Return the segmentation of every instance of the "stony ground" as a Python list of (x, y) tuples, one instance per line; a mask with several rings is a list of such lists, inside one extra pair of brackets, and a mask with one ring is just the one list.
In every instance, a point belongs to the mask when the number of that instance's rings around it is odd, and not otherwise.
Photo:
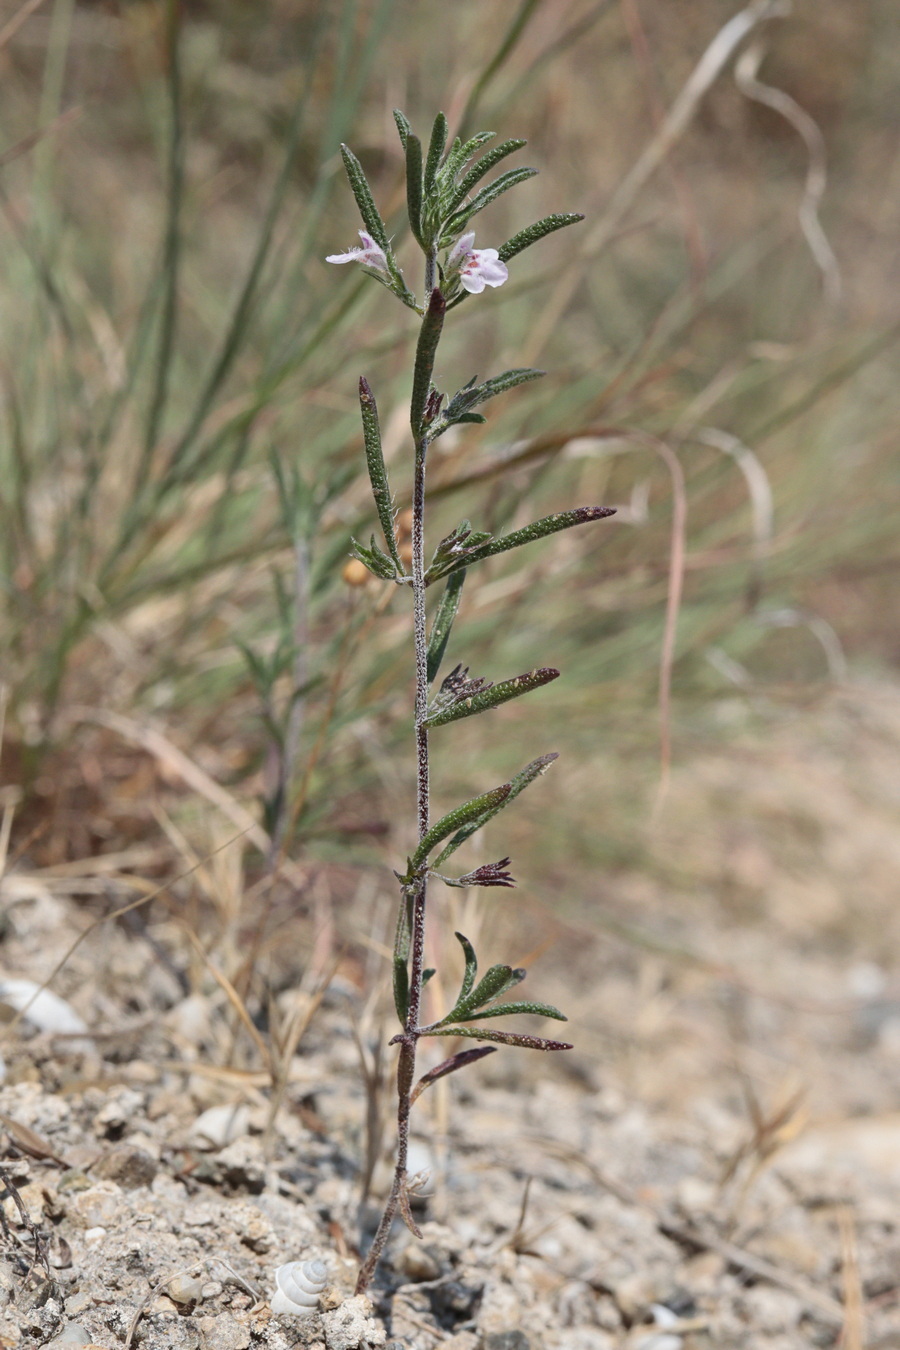
[[(336, 975), (323, 997), (302, 985), (277, 996), (282, 1028), (295, 1016), (296, 1052), (274, 1055), (273, 1018), (255, 1044), (223, 982), (197, 956), (187, 992), (178, 982), (171, 924), (137, 930), (115, 921), (97, 924), (97, 893), (64, 868), (42, 873), (13, 866), (3, 882), (0, 979), (47, 980), (88, 1027), (63, 1036), (11, 1018), (13, 997), (6, 992), (5, 1081), (0, 1091), (0, 1161), (5, 1181), (0, 1238), (0, 1346), (81, 1345), (169, 1350), (271, 1348), (463, 1350), (693, 1350), (900, 1347), (900, 985), (894, 960), (900, 697), (883, 690), (780, 723), (775, 744), (738, 736), (729, 752), (699, 755), (684, 772), (649, 866), (619, 877), (616, 921), (599, 937), (574, 921), (560, 939), (558, 964), (543, 966), (541, 993), (572, 1008), (573, 1054), (550, 1059), (503, 1050), (422, 1097), (414, 1155), (429, 1179), (417, 1204), (422, 1241), (399, 1229), (370, 1302), (351, 1298), (360, 1228), (371, 1227), (389, 1173), (385, 1156), (375, 1165), (370, 1203), (359, 1209), (367, 1104), (357, 1038), (366, 1052), (372, 1112), (390, 1108), (367, 1048), (385, 1037), (354, 981)], [(305, 1315), (276, 1314), (269, 1308), (278, 1266), (322, 1259), (328, 1276), (317, 1307)], [(689, 818), (707, 842), (677, 893), (673, 857)], [(681, 904), (677, 929), (653, 921)], [(594, 943), (593, 975), (585, 973), (585, 944)]]

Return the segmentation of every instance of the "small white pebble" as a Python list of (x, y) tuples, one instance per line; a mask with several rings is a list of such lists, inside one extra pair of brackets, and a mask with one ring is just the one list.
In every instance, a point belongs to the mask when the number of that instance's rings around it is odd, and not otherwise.
[(654, 1303), (650, 1309), (653, 1315), (655, 1325), (664, 1328), (670, 1328), (678, 1323), (679, 1319), (678, 1315), (671, 1309), (665, 1305)]
[(89, 1246), (96, 1246), (103, 1242), (107, 1235), (107, 1229), (101, 1226), (96, 1226), (86, 1230), (84, 1234), (85, 1243)]

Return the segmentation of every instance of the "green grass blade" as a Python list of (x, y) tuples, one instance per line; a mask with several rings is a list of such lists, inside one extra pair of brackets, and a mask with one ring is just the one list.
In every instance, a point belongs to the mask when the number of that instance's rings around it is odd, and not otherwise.
[(469, 96), (460, 120), (460, 131), (463, 136), (474, 119), (475, 113), (485, 92), (494, 76), (501, 69), (516, 46), (526, 26), (541, 0), (524, 0), (494, 54), (489, 60), (476, 81)]
[(180, 8), (175, 0), (168, 0), (166, 15), (166, 48), (169, 95), (169, 125), (167, 215), (162, 259), (163, 299), (155, 373), (145, 432), (143, 450), (136, 480), (136, 492), (144, 487), (166, 408), (174, 351), (178, 312), (178, 292), (180, 268), (180, 227), (184, 177), (180, 35)]

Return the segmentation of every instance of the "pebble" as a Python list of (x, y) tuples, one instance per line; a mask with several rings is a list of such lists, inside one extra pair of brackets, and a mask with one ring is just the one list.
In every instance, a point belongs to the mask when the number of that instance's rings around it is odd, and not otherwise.
[(84, 1327), (74, 1322), (70, 1322), (66, 1328), (57, 1336), (45, 1345), (44, 1350), (55, 1350), (62, 1347), (77, 1346), (84, 1347), (91, 1344), (91, 1336)]
[(185, 1305), (202, 1300), (205, 1286), (204, 1281), (200, 1277), (189, 1275), (176, 1275), (166, 1284), (166, 1291), (168, 1295), (175, 1303)]
[(157, 1160), (146, 1150), (129, 1143), (114, 1148), (104, 1155), (94, 1167), (92, 1172), (99, 1178), (113, 1180), (127, 1190), (132, 1190), (151, 1185), (156, 1175), (158, 1168)]
[(188, 1135), (188, 1142), (193, 1148), (217, 1149), (222, 1148), (246, 1134), (249, 1127), (250, 1111), (244, 1103), (231, 1103), (211, 1107), (204, 1111), (195, 1121)]

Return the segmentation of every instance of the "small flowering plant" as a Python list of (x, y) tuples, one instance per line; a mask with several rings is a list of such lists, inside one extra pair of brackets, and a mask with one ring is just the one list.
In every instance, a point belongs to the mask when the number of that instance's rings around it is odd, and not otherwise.
[[(425, 477), (429, 446), (451, 426), (487, 420), (476, 409), (501, 393), (544, 373), (523, 367), (477, 382), (475, 377), (449, 398), (436, 387), (432, 378), (446, 314), (469, 297), (505, 284), (511, 259), (549, 233), (582, 220), (579, 214), (552, 214), (518, 232), (498, 248), (476, 249), (471, 219), (503, 193), (536, 173), (530, 168), (509, 169), (479, 188), (492, 169), (526, 142), (509, 139), (476, 157), (494, 135), (486, 132), (448, 146), (448, 122), (441, 112), (435, 120), (427, 153), (402, 112), (394, 114), (406, 161), (409, 230), (424, 255), (424, 295), (421, 305), (407, 285), (358, 159), (343, 145), (343, 161), (362, 218), (361, 245), (326, 258), (332, 264), (355, 262), (421, 316), (413, 373), (410, 415), (412, 446), (412, 559), (409, 573), (401, 557), (392, 495), (382, 450), (376, 401), (364, 377), (358, 383), (365, 455), (384, 546), (372, 536), (368, 547), (353, 540), (353, 554), (377, 577), (411, 591), (415, 681), (414, 726), (417, 774), (417, 845), (398, 876), (400, 895), (393, 963), (393, 996), (401, 1030), (391, 1043), (398, 1045), (398, 1144), (393, 1182), (378, 1229), (358, 1275), (357, 1293), (367, 1290), (398, 1213), (418, 1237), (409, 1199), (417, 1182), (406, 1174), (412, 1103), (436, 1080), (468, 1066), (504, 1045), (551, 1051), (572, 1049), (564, 1042), (482, 1024), (498, 1017), (521, 1013), (565, 1021), (560, 1010), (538, 1001), (501, 1001), (527, 974), (507, 964), (492, 965), (479, 981), (477, 956), (468, 938), (457, 932), (465, 973), (454, 1006), (436, 1021), (422, 1023), (423, 989), (434, 971), (424, 969), (427, 888), (432, 878), (453, 887), (513, 887), (508, 856), (461, 875), (448, 875), (444, 868), (457, 849), (548, 769), (557, 754), (542, 754), (502, 784), (476, 796), (433, 821), (430, 802), (430, 734), (440, 727), (487, 711), (555, 680), (560, 671), (544, 666), (494, 684), (457, 665), (431, 694), (444, 656), (469, 569), (484, 560), (556, 532), (614, 514), (610, 508), (590, 506), (559, 512), (498, 538), (464, 520), (436, 546), (428, 563), (425, 554)], [(487, 1043), (456, 1052), (416, 1080), (417, 1048), (423, 1037), (472, 1040)], [(426, 593), (441, 582), (443, 592), (428, 623)]]

